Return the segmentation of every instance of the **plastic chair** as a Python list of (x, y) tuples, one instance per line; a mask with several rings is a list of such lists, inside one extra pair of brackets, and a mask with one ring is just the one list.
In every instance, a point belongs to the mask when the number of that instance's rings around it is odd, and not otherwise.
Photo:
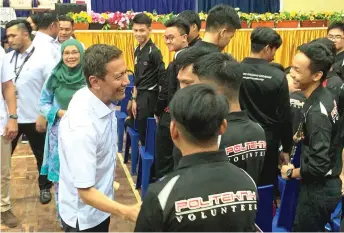
[(139, 148), (139, 134), (137, 130), (136, 129), (136, 121), (135, 119), (134, 128), (128, 127), (127, 130), (126, 139), (125, 148), (124, 163), (127, 163), (129, 159), (129, 149), (131, 145), (131, 175), (136, 175), (136, 171), (138, 158)]
[(123, 150), (123, 138), (125, 129), (124, 128), (124, 124), (125, 120), (128, 115), (127, 111), (127, 107), (128, 103), (132, 96), (132, 94), (133, 86), (127, 86), (125, 92), (125, 98), (121, 101), (120, 106), (120, 111), (116, 111), (117, 123), (118, 141), (118, 152), (120, 152), (120, 154)]
[(286, 185), (284, 191), (281, 196), (281, 203), (280, 207), (276, 213), (273, 223), (273, 231), (283, 232), (284, 231), (290, 232), (292, 229), (295, 218), (296, 211), (298, 200), (299, 193), (300, 189), (300, 179), (294, 179), (286, 181)]
[(142, 198), (144, 197), (147, 191), (149, 185), (150, 177), (150, 170), (154, 160), (155, 148), (155, 138), (156, 126), (156, 122), (154, 118), (151, 117), (147, 119), (146, 140), (146, 145), (139, 148), (140, 158), (141, 164), (140, 162), (139, 167), (137, 186), (139, 186), (139, 181), (141, 180), (142, 189), (141, 190), (141, 194)]
[(340, 232), (341, 217), (342, 213), (342, 199), (338, 204), (336, 208), (332, 214), (331, 215), (331, 219), (329, 223), (325, 226), (326, 231), (333, 232)]
[(259, 200), (258, 205), (258, 209), (256, 217), (256, 223), (263, 232), (272, 232), (273, 209), (273, 185), (265, 185), (267, 186), (262, 186), (258, 187), (258, 196)]

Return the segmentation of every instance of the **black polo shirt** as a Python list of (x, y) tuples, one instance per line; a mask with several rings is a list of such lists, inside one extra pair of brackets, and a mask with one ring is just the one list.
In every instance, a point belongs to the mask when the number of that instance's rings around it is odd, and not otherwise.
[(301, 141), (302, 145), (301, 160), (301, 169), (300, 171), (303, 181), (317, 181), (325, 178), (338, 176), (341, 172), (342, 163), (341, 160), (341, 155), (342, 149), (339, 134), (339, 129), (338, 124), (339, 120), (339, 116), (336, 103), (332, 94), (325, 88), (319, 86), (305, 102), (302, 111), (302, 113), (305, 117), (304, 127), (303, 128), (304, 140)]
[(338, 101), (340, 93), (341, 85), (342, 87), (343, 82), (342, 80), (334, 70), (333, 70), (328, 73), (327, 78), (323, 83), (323, 86), (330, 90), (331, 92), (334, 96), (337, 101)]
[(212, 43), (207, 42), (202, 40), (199, 40), (192, 46), (197, 48), (200, 47), (206, 47), (214, 51), (215, 52), (221, 52), (220, 48), (216, 45)]
[(221, 137), (219, 149), (225, 149), (226, 155), (228, 156), (228, 160), (232, 163), (246, 171), (253, 179), (257, 183), (261, 173), (263, 167), (266, 148), (266, 143), (265, 132), (263, 128), (258, 124), (249, 119), (246, 111), (242, 111), (238, 112), (234, 112), (230, 113), (227, 117), (227, 130)]
[(284, 72), (269, 64), (266, 60), (253, 58), (245, 58), (241, 64), (243, 71), (243, 78), (240, 93), (240, 105), (243, 110), (247, 110), (250, 118), (261, 125), (266, 132), (274, 132), (275, 137), (280, 137), (284, 152), (289, 153), (292, 145), (292, 127), (289, 94), (288, 84)]
[(344, 64), (344, 51), (343, 51), (339, 53), (335, 56), (335, 63), (333, 64), (333, 68), (337, 73), (341, 71), (341, 68)]
[(294, 136), (296, 132), (301, 121), (302, 116), (301, 111), (306, 100), (305, 96), (304, 95), (301, 91), (296, 91), (290, 94), (290, 101), (291, 111), (293, 130), (293, 134)]
[(160, 79), (164, 74), (165, 69), (164, 64), (160, 50), (154, 44), (151, 39), (150, 39), (141, 50), (139, 45), (135, 50), (134, 54), (134, 58), (135, 64), (134, 69), (135, 77), (134, 84), (138, 90), (151, 90), (158, 91), (158, 83)]
[(255, 231), (255, 221), (257, 206), (257, 189), (252, 179), (243, 170), (228, 162), (226, 154), (222, 151), (216, 151), (214, 152), (206, 152), (189, 155), (182, 157), (179, 163), (178, 170), (164, 177), (161, 181), (151, 184), (145, 197), (136, 223), (135, 232), (207, 232), (214, 232)]
[(191, 47), (197, 43), (198, 41), (202, 40), (199, 35), (191, 41), (189, 42), (188, 46)]
[(175, 53), (175, 55), (174, 60), (169, 64), (166, 70), (164, 77), (159, 81), (160, 90), (155, 110), (155, 115), (159, 116), (165, 111), (173, 97), (176, 91), (178, 90), (179, 82), (177, 78), (178, 72), (177, 66), (175, 62), (175, 60), (179, 54), (185, 50), (187, 48), (184, 48)]

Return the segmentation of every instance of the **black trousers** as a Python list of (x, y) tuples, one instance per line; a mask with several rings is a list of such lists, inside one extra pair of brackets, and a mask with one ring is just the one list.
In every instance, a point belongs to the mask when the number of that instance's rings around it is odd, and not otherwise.
[(108, 218), (98, 225), (92, 228), (87, 229), (83, 230), (81, 230), (80, 231), (78, 222), (77, 221), (76, 228), (74, 228), (68, 225), (62, 220), (63, 231), (64, 230), (66, 232), (109, 232), (110, 217), (108, 217)]
[(157, 101), (158, 93), (159, 92), (154, 91), (142, 90), (138, 90), (136, 101), (137, 105), (137, 126), (140, 138), (141, 145), (144, 146), (145, 144), (146, 131), (147, 123), (147, 118), (152, 117), (154, 117), (154, 109)]
[(19, 139), (22, 134), (25, 134), (27, 137), (32, 150), (35, 156), (37, 164), (38, 174), (39, 172), (38, 182), (40, 190), (50, 189), (52, 187), (52, 183), (48, 180), (46, 175), (41, 175), (40, 173), (43, 160), (44, 152), (45, 139), (46, 133), (41, 133), (37, 132), (35, 127), (35, 123), (30, 123), (26, 124), (18, 124), (18, 134), (16, 138), (12, 141), (12, 155), (17, 145)]
[(155, 174), (157, 179), (162, 177), (173, 171), (174, 167), (173, 150), (174, 145), (170, 133), (170, 125), (171, 119), (169, 113), (164, 112), (160, 117), (159, 120), (156, 131), (155, 155)]
[(325, 226), (330, 220), (331, 214), (335, 209), (341, 199), (341, 180), (338, 178), (331, 178), (333, 179), (328, 179), (317, 182), (307, 183), (303, 180), (300, 187), (300, 191), (294, 224), (293, 229), (294, 232), (325, 232)]
[(277, 180), (279, 157), (278, 149), (279, 147), (279, 137), (278, 133), (269, 131), (265, 129), (267, 147), (265, 155), (263, 168), (259, 179), (259, 186), (261, 186), (273, 184), (276, 189), (277, 187)]

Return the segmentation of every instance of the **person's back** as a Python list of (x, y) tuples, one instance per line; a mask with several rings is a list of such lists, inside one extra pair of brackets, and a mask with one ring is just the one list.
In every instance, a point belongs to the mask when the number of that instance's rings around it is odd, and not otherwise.
[(278, 153), (279, 143), (281, 142), (283, 150), (282, 156), (286, 158), (289, 157), (292, 141), (292, 126), (290, 108), (289, 92), (288, 87), (288, 82), (283, 71), (269, 64), (273, 60), (277, 49), (282, 45), (282, 40), (279, 34), (270, 28), (255, 28), (251, 35), (251, 55), (242, 61), (243, 79), (240, 91), (239, 99), (241, 108), (248, 111), (249, 118), (258, 123), (264, 128), (266, 135), (267, 149), (262, 174), (260, 178), (259, 185), (265, 185), (272, 184), (277, 188), (278, 158)]
[(257, 188), (251, 177), (241, 169), (230, 163), (224, 151), (218, 150), (218, 135), (222, 135), (226, 131), (227, 123), (225, 118), (229, 110), (228, 102), (226, 97), (217, 93), (213, 86), (205, 84), (196, 84), (184, 88), (177, 91), (170, 104), (171, 122), (170, 129), (171, 137), (177, 148), (179, 148), (183, 156), (180, 160), (176, 171), (164, 177), (158, 182), (151, 184), (145, 197), (135, 227), (135, 232), (159, 232), (163, 231), (170, 232), (178, 231), (183, 232), (198, 232), (209, 231), (213, 232), (250, 231), (255, 231), (255, 220), (257, 208)]
[(265, 60), (254, 58), (245, 58), (241, 63), (243, 71), (243, 79), (240, 94), (240, 104), (242, 108), (247, 110), (250, 118), (262, 125), (265, 128), (275, 128), (280, 122), (280, 118), (277, 109), (284, 107), (280, 104), (284, 104), (285, 94), (288, 94), (288, 88), (287, 81), (283, 72), (278, 69), (273, 67)]
[[(147, 225), (150, 221), (142, 222), (136, 226), (140, 231), (187, 232), (234, 232), (238, 231), (243, 232), (251, 232), (255, 231), (254, 221), (256, 216), (258, 196), (254, 182), (244, 171), (232, 164), (227, 162), (227, 156), (223, 151), (207, 153), (206, 152), (184, 157), (179, 162), (178, 170), (168, 175), (161, 181), (150, 185), (147, 196), (144, 200), (143, 205), (151, 205), (146, 211), (157, 210), (163, 214), (156, 219), (162, 223), (158, 228), (151, 228)], [(157, 198), (150, 198), (152, 196)]]
[(257, 184), (264, 164), (264, 160), (266, 149), (266, 145), (265, 132), (263, 128), (258, 124), (249, 119), (245, 110), (240, 112), (231, 112), (227, 117), (227, 129), (223, 136), (222, 134), (221, 141), (219, 147), (220, 150), (224, 149), (229, 161), (238, 167), (246, 171), (252, 178)]

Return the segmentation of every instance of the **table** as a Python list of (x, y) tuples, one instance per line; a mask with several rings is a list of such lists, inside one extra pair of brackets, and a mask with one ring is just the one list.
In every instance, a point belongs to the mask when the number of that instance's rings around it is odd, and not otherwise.
[(14, 9), (10, 7), (0, 7), (0, 23), (3, 24), (4, 24), (12, 20), (13, 20), (17, 19), (16, 14)]
[[(105, 44), (114, 45), (123, 51), (128, 68), (133, 70), (134, 64), (134, 50), (137, 45), (137, 42), (134, 37), (131, 30), (111, 30), (107, 31), (99, 30), (77, 30), (75, 33), (77, 39), (84, 43), (85, 47), (87, 48), (94, 44), (102, 43)], [(317, 38), (324, 37), (327, 35), (327, 28), (297, 28), (293, 29), (275, 29), (280, 34), (283, 41), (282, 46), (278, 49), (274, 60), (286, 67), (290, 66), (292, 59), (296, 52), (299, 45), (306, 43)], [(239, 61), (250, 55), (250, 35), (253, 29), (241, 29), (236, 32), (234, 37), (230, 43), (225, 49), (224, 52), (230, 53)], [(153, 30), (150, 37), (161, 51), (166, 67), (169, 62), (173, 60), (173, 53), (170, 53), (167, 48), (164, 41), (164, 30)], [(202, 37), (205, 31), (200, 31), (201, 37)]]

